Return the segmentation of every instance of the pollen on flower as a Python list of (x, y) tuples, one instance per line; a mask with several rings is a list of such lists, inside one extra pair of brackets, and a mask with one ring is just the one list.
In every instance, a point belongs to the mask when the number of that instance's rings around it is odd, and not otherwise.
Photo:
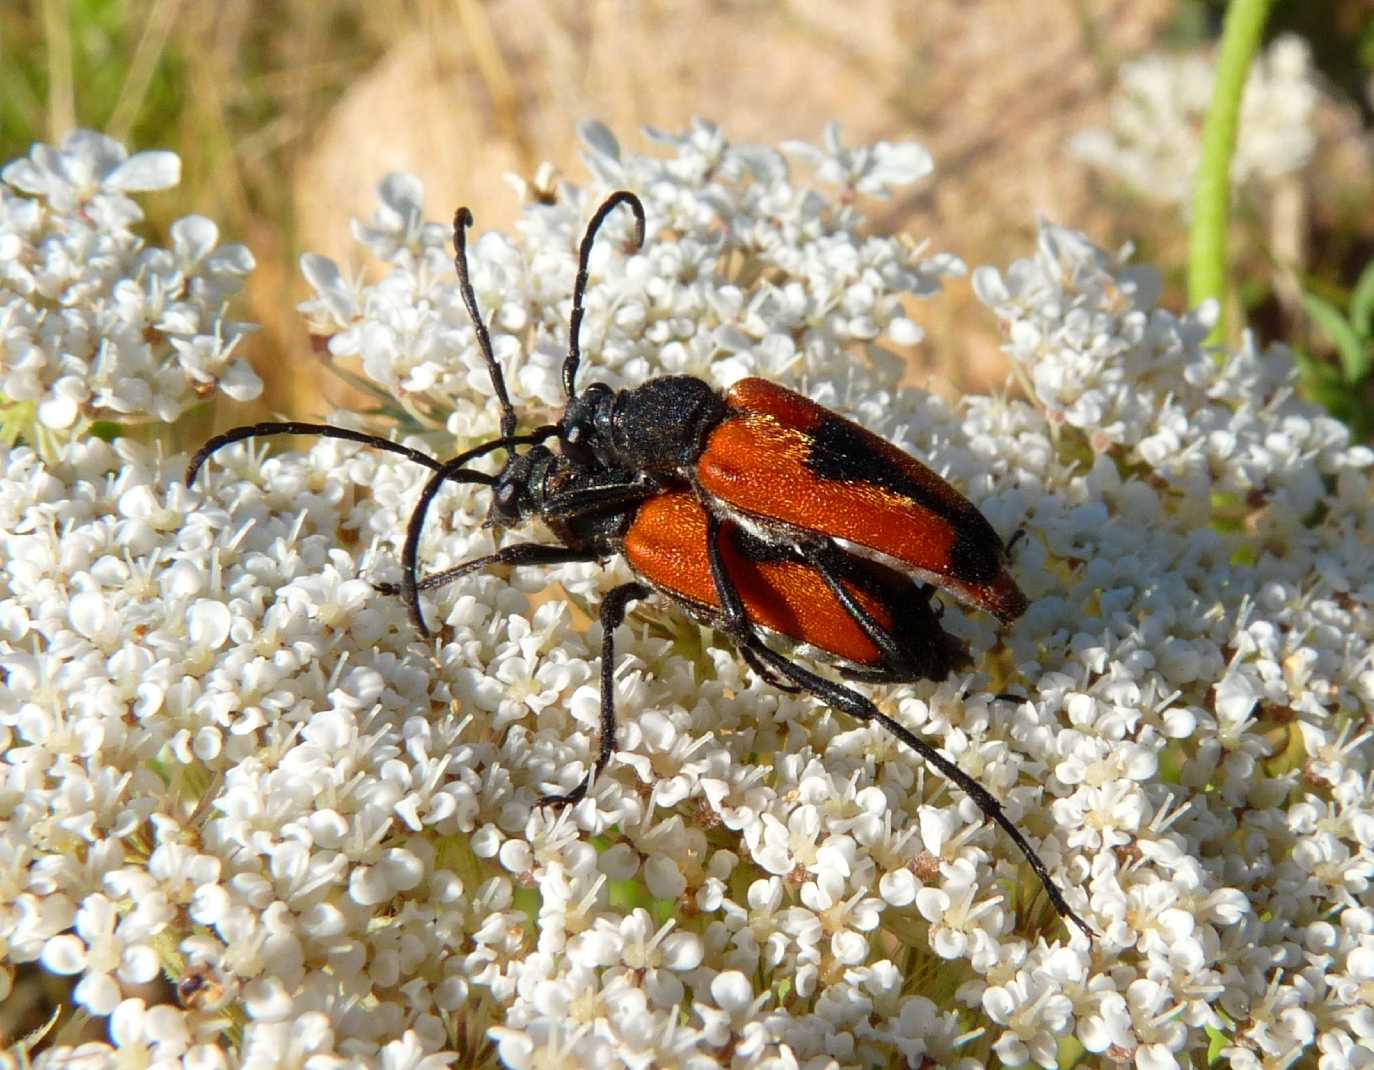
[[(1064, 1036), (1138, 1066), (1197, 1066), (1218, 1043), (1237, 1066), (1368, 1062), (1374, 838), (1368, 725), (1374, 714), (1374, 454), (1294, 393), (1291, 354), (1247, 341), (1222, 361), (1204, 347), (1210, 314), (1161, 308), (1157, 274), (1048, 222), (1036, 245), (974, 272), (975, 290), (1001, 324), (1027, 395), (946, 403), (900, 386), (896, 360), (861, 358), (916, 339), (958, 258), (870, 232), (862, 200), (931, 176), (925, 150), (904, 145), (744, 147), (700, 122), (638, 154), (595, 123), (582, 130), (589, 181), (528, 183), (517, 237), (483, 232), (470, 243), (473, 284), (522, 420), (535, 427), (558, 405), (577, 243), (589, 211), (616, 187), (640, 192), (650, 220), (645, 248), (626, 255), (617, 218), (592, 261), (582, 341), (590, 374), (618, 388), (663, 373), (774, 377), (846, 413), (949, 474), (1002, 532), (1024, 527), (1012, 567), (1032, 606), (1008, 629), (948, 604), (941, 623), (969, 644), (974, 666), (946, 680), (873, 689), (883, 708), (988, 786), (1099, 935), (1094, 943), (1062, 924), (1014, 844), (891, 735), (755, 679), (727, 638), (662, 607), (636, 607), (617, 635), (618, 752), (582, 803), (560, 812), (536, 800), (578, 783), (598, 751), (601, 635), (578, 616), (630, 573), (622, 561), (488, 572), (424, 593), (429, 639), (372, 583), (396, 581), (409, 512), (428, 473), (403, 457), (336, 440), (223, 449), (186, 489), (183, 463), (122, 437), (0, 447), (0, 996), (21, 968), (66, 980), (68, 1001), (108, 1023), (108, 1040), (38, 1054), (39, 1060), (443, 1067), (484, 1048), (509, 1065), (808, 1065), (1056, 1065)], [(0, 242), (17, 233), (26, 255), (0, 263), (1, 322), (23, 330), (53, 278), (90, 283), (70, 322), (88, 357), (97, 307), (138, 326), (138, 345), (72, 366), (49, 366), (45, 341), (5, 347), (5, 371), (55, 425), (73, 427), (113, 398), (158, 421), (210, 382), (234, 397), (237, 327), (222, 316), (248, 255), (219, 249), (209, 221), (182, 222), (168, 251), (141, 247), (131, 192), (175, 181), (174, 161), (84, 135), (6, 167)], [(452, 274), (448, 205), (427, 206), (418, 180), (394, 175), (354, 237), (387, 265), (374, 279), (307, 255), (305, 317), (336, 359), (403, 400), (398, 438), (444, 456), (498, 431), (489, 379)], [(484, 528), (488, 488), (461, 484), (438, 495), (417, 553), (426, 574), (490, 551), (503, 533)], [(126, 271), (141, 256), (146, 279), (195, 280), (205, 302), (162, 304)], [(1213, 515), (1226, 500), (1245, 503), (1244, 524)]]

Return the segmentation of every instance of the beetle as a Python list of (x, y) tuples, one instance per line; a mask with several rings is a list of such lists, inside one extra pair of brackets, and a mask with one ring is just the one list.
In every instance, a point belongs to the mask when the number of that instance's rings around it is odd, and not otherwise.
[[(759, 379), (746, 379), (721, 395), (699, 378), (666, 375), (619, 393), (599, 382), (575, 392), (589, 260), (596, 235), (609, 214), (624, 204), (635, 216), (634, 246), (644, 243), (645, 213), (636, 195), (620, 190), (596, 210), (581, 240), (562, 378), (568, 401), (559, 420), (522, 435), (470, 281), (465, 242), (472, 214), (461, 207), (454, 220), (455, 263), (462, 295), (501, 410), (500, 435), (442, 463), (418, 450), (363, 432), (303, 422), (267, 422), (235, 428), (206, 442), (187, 466), (188, 487), (210, 454), (235, 441), (279, 434), (312, 434), (361, 442), (405, 456), (431, 470), (407, 526), (400, 584), (376, 584), (383, 593), (401, 595), (416, 629), (428, 636), (419, 595), (491, 565), (526, 566), (602, 561), (621, 553), (638, 578), (608, 591), (602, 600), (601, 729), (598, 758), (576, 788), (540, 798), (540, 804), (568, 804), (582, 800), (615, 751), (614, 634), (631, 603), (657, 593), (730, 636), (749, 668), (780, 689), (808, 693), (863, 722), (878, 723), (963, 790), (1011, 838), (1032, 866), (1057, 911), (1091, 937), (1094, 931), (1072, 910), (1036, 852), (990, 793), (959, 767), (852, 688), (808, 668), (764, 643), (761, 631), (810, 645), (827, 655), (844, 679), (884, 684), (944, 678), (969, 663), (966, 647), (942, 628), (933, 595), (938, 587), (1009, 622), (1027, 605), (1009, 572), (1006, 547), (976, 507), (927, 467), (880, 438), (794, 392)], [(448, 481), (491, 487), (488, 525), (503, 529), (539, 518), (553, 531), (558, 543), (520, 542), (420, 579), (417, 558), (426, 514), (433, 499)], [(500, 449), (508, 456), (495, 475), (468, 466)]]
[[(581, 359), (578, 331), (584, 308), (575, 301), (572, 315), (570, 345), (561, 373), (567, 404), (557, 426), (561, 452), (575, 459), (595, 458), (602, 466), (692, 485), (705, 502), (770, 537), (807, 545), (839, 538), (900, 563), (904, 569), (1009, 623), (1023, 613), (1028, 603), (1009, 573), (1007, 547), (976, 507), (935, 472), (881, 437), (786, 388), (759, 378), (742, 379), (722, 394), (703, 380), (687, 375), (661, 376), (621, 392), (595, 381), (578, 394), (575, 383)], [(634, 194), (621, 190), (605, 200), (593, 224), (622, 203), (634, 213), (637, 245), (642, 244), (646, 221), (643, 206)], [(587, 267), (582, 261), (577, 282), (585, 289)]]

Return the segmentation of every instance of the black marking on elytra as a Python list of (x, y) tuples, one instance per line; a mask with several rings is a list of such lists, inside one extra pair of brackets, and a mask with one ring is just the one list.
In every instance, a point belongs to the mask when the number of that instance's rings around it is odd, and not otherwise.
[(951, 524), (957, 533), (951, 552), (951, 574), (969, 583), (989, 583), (994, 581), (1002, 569), (1002, 544), (999, 537), (979, 511), (968, 501), (952, 503), (910, 476), (888, 458), (875, 450), (861, 429), (842, 417), (826, 415), (810, 433), (812, 440), (805, 466), (817, 478), (834, 482), (873, 485), (906, 498)]

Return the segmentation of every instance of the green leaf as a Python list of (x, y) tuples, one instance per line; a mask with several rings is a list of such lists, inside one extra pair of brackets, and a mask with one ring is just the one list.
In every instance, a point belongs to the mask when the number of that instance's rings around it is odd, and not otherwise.
[(1303, 302), (1308, 314), (1336, 346), (1346, 382), (1352, 384), (1360, 382), (1369, 372), (1371, 363), (1369, 348), (1340, 310), (1325, 300), (1309, 293), (1304, 295)]
[(1367, 343), (1373, 340), (1374, 330), (1374, 260), (1371, 260), (1365, 267), (1357, 281), (1351, 297), (1349, 321), (1360, 338)]
[(1341, 371), (1331, 363), (1313, 358), (1299, 350), (1295, 350), (1294, 354), (1304, 395), (1322, 406), (1333, 416), (1349, 426), (1355, 438), (1362, 439), (1374, 430), (1374, 416), (1361, 400), (1361, 391), (1351, 390), (1351, 384), (1345, 382)]

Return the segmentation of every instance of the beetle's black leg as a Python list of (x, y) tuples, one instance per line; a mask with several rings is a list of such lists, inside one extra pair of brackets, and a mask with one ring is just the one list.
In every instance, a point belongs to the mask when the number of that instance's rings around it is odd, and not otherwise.
[(331, 425), (289, 421), (278, 422), (265, 422), (238, 427), (211, 438), (198, 450), (189, 463), (186, 472), (185, 483), (189, 487), (193, 484), (199, 470), (210, 456), (223, 447), (249, 438), (279, 435), (313, 435), (356, 442), (396, 453), (437, 472), (442, 463), (422, 452), (376, 435)]
[[(933, 588), (928, 585), (911, 583), (905, 590), (871, 590), (865, 586), (865, 572), (856, 569), (855, 560), (830, 541), (810, 547), (798, 547), (806, 562), (816, 570), (840, 605), (880, 652), (879, 665), (840, 665), (836, 670), (844, 679), (876, 683), (899, 683), (923, 679), (944, 680), (951, 670), (970, 665), (966, 647), (943, 630), (939, 623), (944, 608), (932, 600)], [(854, 580), (859, 590), (876, 594), (894, 616), (888, 625), (879, 620), (862, 603), (846, 580)]]
[[(878, 669), (845, 666), (835, 669), (843, 677), (855, 681), (875, 683), (910, 682), (913, 673), (921, 671), (895, 645), (889, 631), (862, 606), (843, 585), (833, 567), (820, 552), (807, 550), (803, 552), (808, 562), (814, 567), (845, 610), (883, 654), (886, 664)], [(1025, 697), (1008, 693), (998, 693), (994, 698), (1019, 704), (1026, 701)], [(915, 596), (929, 598), (930, 588), (924, 585), (916, 588)]]
[(661, 487), (656, 483), (640, 479), (627, 480), (615, 479), (600, 485), (580, 487), (573, 491), (550, 494), (543, 502), (539, 510), (539, 517), (544, 520), (583, 516), (589, 513), (619, 511), (625, 507), (655, 496), (661, 492)]
[(913, 677), (910, 673), (888, 667), (876, 668), (866, 668), (847, 665), (836, 665), (833, 670), (843, 678), (851, 681), (878, 684), (889, 684), (911, 682)]
[(796, 664), (760, 641), (737, 590), (726, 569), (719, 542), (720, 519), (711, 513), (708, 520), (708, 557), (725, 618), (725, 626), (742, 648), (748, 646), (758, 658), (810, 694), (863, 722), (875, 722), (884, 728), (972, 798), (987, 818), (999, 825), (1025, 856), (1059, 914), (1072, 922), (1091, 938), (1095, 932), (1068, 904), (1039, 856), (991, 793), (953, 762), (892, 718), (881, 713), (871, 701), (849, 688), (820, 676)]
[(628, 603), (648, 596), (652, 590), (643, 584), (633, 581), (612, 589), (603, 599), (600, 614), (600, 621), (603, 630), (601, 672), (601, 721), (599, 754), (593, 768), (576, 788), (565, 794), (547, 794), (540, 798), (538, 805), (563, 805), (576, 803), (585, 797), (594, 779), (603, 772), (616, 748), (616, 730), (614, 684), (614, 631), (623, 622)]
[[(492, 565), (550, 565), (577, 562), (594, 562), (602, 559), (594, 552), (572, 550), (562, 546), (533, 543), (520, 543), (504, 547), (490, 554), (469, 560), (428, 576), (416, 584), (417, 591), (427, 591), (444, 586), (468, 574)], [(375, 583), (373, 588), (385, 595), (396, 595), (402, 593), (403, 585), (396, 583)]]
[(813, 695), (861, 721), (877, 723), (918, 754), (929, 764), (973, 799), (985, 816), (999, 825), (1025, 856), (1059, 914), (1073, 923), (1091, 938), (1096, 935), (1093, 929), (1070, 907), (1035, 850), (1007, 815), (996, 798), (956, 764), (895, 720), (881, 713), (869, 700), (848, 688), (810, 672), (772, 650), (752, 636), (748, 640), (759, 657)]
[[(468, 561), (416, 581), (415, 591), (428, 591), (445, 585), (481, 567), (498, 564), (552, 564), (599, 561), (603, 555), (543, 544), (521, 543), (497, 551), (490, 555)], [(658, 488), (637, 482), (614, 482), (549, 497), (539, 512), (540, 518), (546, 520), (580, 516), (601, 511), (610, 511), (643, 500), (658, 493)], [(373, 585), (380, 593), (399, 594), (405, 592), (405, 584), (378, 583)], [(412, 525), (421, 509), (418, 505), (412, 516)], [(528, 557), (523, 556), (524, 550), (531, 552)]]
[[(429, 634), (419, 604), (419, 591), (439, 586), (479, 566), (474, 562), (467, 562), (421, 581), (418, 577), (418, 556), (421, 534), (430, 503), (446, 481), (492, 484), (493, 477), (460, 467), (476, 452), (471, 450), (447, 462), (437, 470), (423, 489), (411, 515), (402, 552), (403, 581), (396, 590), (405, 600), (412, 621), (423, 636)], [(658, 489), (637, 481), (628, 482), (622, 479), (564, 494), (550, 496), (538, 514), (545, 520), (618, 509), (656, 494)], [(541, 440), (551, 428), (546, 428), (527, 436), (514, 436), (494, 443), (528, 444)], [(528, 562), (547, 564), (600, 559), (596, 557), (574, 556)], [(495, 558), (482, 558), (482, 563), (496, 563)]]
[(869, 613), (842, 582), (833, 564), (833, 558), (817, 547), (799, 547), (806, 561), (815, 569), (842, 607), (879, 651), (888, 669), (894, 672), (915, 668), (900, 649), (889, 631)]
[(760, 660), (748, 646), (742, 646), (738, 649), (747, 666), (757, 674), (764, 682), (781, 691), (794, 694), (799, 693), (802, 689), (785, 681), (779, 677)]

